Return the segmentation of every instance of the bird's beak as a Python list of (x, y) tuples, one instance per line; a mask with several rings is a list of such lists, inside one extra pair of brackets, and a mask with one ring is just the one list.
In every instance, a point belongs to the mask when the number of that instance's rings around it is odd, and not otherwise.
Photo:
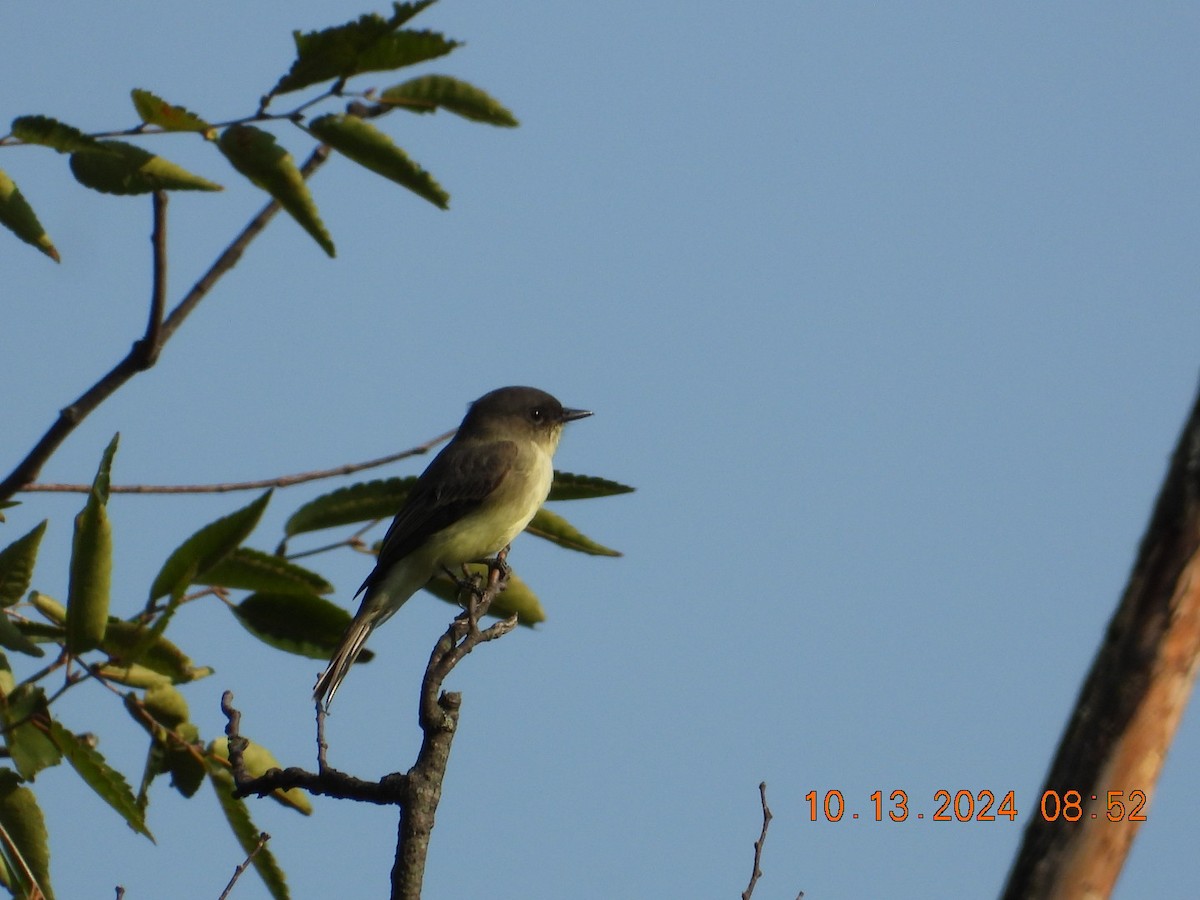
[(562, 418), (563, 423), (587, 417), (593, 415), (592, 411), (587, 410), (571, 409), (563, 409)]

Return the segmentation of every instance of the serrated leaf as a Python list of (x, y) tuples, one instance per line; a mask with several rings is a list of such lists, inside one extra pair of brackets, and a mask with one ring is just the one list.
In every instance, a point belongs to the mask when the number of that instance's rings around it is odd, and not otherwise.
[(300, 507), (285, 523), (284, 532), (288, 537), (317, 530), (394, 516), (417, 480), (414, 476), (357, 483), (320, 496)]
[(154, 635), (151, 630), (131, 622), (112, 618), (108, 623), (106, 633), (100, 646), (118, 667), (141, 665), (167, 678), (173, 683), (186, 683), (212, 674), (212, 667), (193, 667), (191, 658), (172, 642), (161, 635)]
[[(248, 775), (255, 778), (260, 777), (270, 770), (282, 768), (270, 750), (255, 742), (248, 741), (243, 752), (243, 764)], [(312, 804), (307, 793), (298, 787), (285, 790), (275, 790), (269, 795), (282, 805), (289, 807), (305, 815), (311, 815), (313, 810)], [(210, 744), (209, 753), (224, 762), (228, 762), (228, 738), (218, 738)]]
[(228, 588), (279, 593), (322, 594), (333, 592), (334, 588), (321, 576), (281, 557), (241, 546), (194, 580), (195, 584), (216, 585)]
[(318, 243), (330, 257), (336, 256), (334, 245), (322, 221), (303, 177), (290, 154), (276, 143), (274, 135), (252, 126), (239, 124), (227, 127), (219, 138), (218, 147), (238, 172), (272, 196)]
[(120, 815), (133, 830), (144, 835), (153, 842), (154, 838), (146, 826), (143, 812), (138, 806), (130, 786), (122, 774), (111, 768), (101, 754), (56, 721), (51, 720), (49, 724), (50, 737), (64, 756), (88, 786)]
[(43, 520), (39, 525), (0, 552), (0, 607), (6, 608), (18, 602), (25, 594), (29, 587), (41, 539), (45, 531), (48, 520)]
[(350, 159), (406, 188), (442, 209), (448, 208), (449, 195), (428, 172), (416, 163), (385, 134), (357, 116), (328, 114), (312, 121), (308, 127), (313, 135)]
[(254, 530), (272, 494), (269, 490), (259, 498), (241, 509), (203, 527), (193, 534), (170, 555), (156, 577), (150, 589), (150, 601), (169, 595), (179, 598), (187, 587), (232, 553)]
[(509, 110), (484, 91), (466, 82), (444, 75), (430, 74), (413, 79), (386, 89), (379, 96), (379, 101), (387, 105), (399, 107), (418, 113), (431, 113), (440, 108), (467, 119), (503, 127), (516, 127), (519, 123)]
[(600, 477), (575, 474), (555, 470), (548, 501), (553, 501), (597, 498), (635, 492), (635, 488)]
[(20, 116), (12, 121), (11, 130), (13, 136), (28, 143), (47, 146), (61, 153), (71, 153), (83, 151), (108, 152), (103, 143), (75, 128), (50, 117), (38, 115)]
[[(56, 262), (60, 261), (59, 253), (46, 233), (32, 208), (14, 182), (4, 171), (0, 169), (0, 223), (8, 229), (21, 240), (35, 247)], [(0, 522), (4, 517), (0, 515)]]
[(106, 448), (85, 507), (76, 518), (70, 563), (66, 626), (68, 651), (77, 655), (98, 646), (103, 637), (108, 618), (112, 555), (112, 534), (106, 511), (111, 465), (119, 440), (117, 434)]
[(17, 774), (8, 769), (0, 769), (0, 846), (12, 876), (20, 886), (19, 893), (24, 899), (40, 895), (49, 900), (55, 900), (49, 877), (49, 847), (44, 818), (33, 792), (21, 784)]
[(71, 170), (77, 181), (86, 187), (108, 194), (129, 195), (149, 193), (160, 190), (222, 191), (223, 187), (188, 171), (164, 158), (131, 144), (117, 141), (105, 141), (101, 143), (111, 152), (103, 153), (84, 151), (71, 154), (69, 163)]
[(536, 514), (526, 530), (529, 533), (550, 541), (563, 547), (592, 555), (619, 557), (621, 553), (596, 542), (581, 533), (564, 518), (542, 507)]
[[(270, 646), (291, 653), (315, 659), (326, 660), (337, 646), (352, 616), (341, 607), (313, 594), (299, 594), (255, 593), (231, 608), (240, 623), (253, 635)], [(367, 662), (373, 654), (364, 650), (358, 661)]]
[(22, 684), (3, 699), (3, 718), (7, 727), (6, 742), (12, 760), (21, 776), (32, 781), (38, 772), (58, 764), (61, 760), (61, 753), (47, 735), (46, 730), (49, 719), (45, 694), (41, 688), (30, 684)]
[(291, 67), (272, 90), (271, 95), (281, 94), (336, 78), (347, 78), (363, 72), (392, 70), (441, 56), (452, 51), (459, 44), (435, 32), (397, 29), (433, 1), (416, 3), (393, 3), (393, 16), (385, 18), (377, 14), (368, 14), (342, 25), (308, 33), (294, 32), (297, 55)]
[[(254, 824), (244, 801), (233, 795), (235, 786), (232, 774), (224, 763), (209, 758), (209, 777), (223, 812), (243, 852), (247, 855), (251, 854), (258, 845), (261, 832)], [(275, 900), (288, 900), (289, 894), (284, 874), (267, 847), (263, 846), (253, 855), (252, 864)]]
[(152, 92), (141, 89), (132, 89), (131, 94), (132, 101), (139, 116), (144, 123), (157, 126), (167, 131), (209, 133), (214, 129), (208, 122), (181, 106), (170, 104)]
[[(514, 572), (510, 572), (507, 588), (498, 595), (489, 608), (488, 615), (500, 618), (507, 618), (515, 614), (518, 618), (518, 624), (531, 627), (545, 620), (546, 616), (540, 601), (524, 581), (519, 578)], [(436, 597), (459, 607), (459, 591), (456, 583), (443, 574), (435, 578), (424, 587)], [(488, 567), (483, 564), (469, 564), (472, 570), (481, 574), (486, 578)]]

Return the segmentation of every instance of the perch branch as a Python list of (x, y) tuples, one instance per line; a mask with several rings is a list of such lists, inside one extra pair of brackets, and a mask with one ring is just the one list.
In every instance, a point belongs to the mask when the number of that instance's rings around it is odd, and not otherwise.
[[(452, 436), (455, 432), (451, 430), (409, 449), (368, 461), (346, 464), (331, 468), (304, 472), (251, 481), (185, 485), (150, 485), (142, 484), (110, 486), (110, 493), (149, 494), (175, 494), (220, 493), (293, 486), (302, 483), (351, 474), (427, 453), (432, 449)], [(88, 493), (91, 489), (91, 484), (73, 483), (32, 483), (20, 490), (30, 492)]]

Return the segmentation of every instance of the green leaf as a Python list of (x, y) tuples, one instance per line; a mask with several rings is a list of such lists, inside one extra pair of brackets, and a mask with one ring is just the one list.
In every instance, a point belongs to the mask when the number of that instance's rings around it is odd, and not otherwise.
[(254, 184), (272, 196), (318, 243), (330, 257), (336, 256), (334, 245), (320, 217), (304, 179), (290, 154), (277, 144), (272, 134), (248, 125), (232, 125), (223, 131), (217, 146), (234, 167)]
[(21, 784), (17, 774), (8, 769), (0, 769), (0, 847), (11, 874), (20, 886), (18, 893), (23, 898), (32, 898), (39, 893), (48, 900), (55, 900), (49, 877), (49, 855), (48, 837), (43, 816), (33, 791)]
[(43, 520), (39, 525), (0, 552), (0, 607), (9, 607), (21, 599), (29, 587), (41, 539), (45, 531), (48, 520)]
[(198, 584), (222, 586), (228, 588), (280, 593), (323, 594), (332, 592), (335, 588), (318, 574), (295, 564), (281, 557), (240, 546), (193, 581)]
[[(245, 802), (233, 794), (235, 786), (232, 774), (225, 764), (209, 757), (209, 776), (223, 812), (243, 852), (248, 855), (255, 851), (262, 832), (254, 825)], [(285, 875), (267, 847), (263, 846), (253, 856), (252, 863), (275, 900), (288, 900), (289, 896)]]
[[(260, 777), (270, 770), (282, 768), (272, 753), (262, 745), (254, 742), (247, 742), (243, 755), (243, 762), (246, 772), (252, 777)], [(314, 809), (307, 793), (298, 787), (285, 790), (277, 789), (269, 795), (278, 802), (305, 815), (311, 815)], [(228, 738), (218, 738), (210, 744), (209, 753), (223, 761), (228, 761)]]
[[(197, 745), (199, 734), (197, 727), (189, 721), (189, 714), (185, 698), (170, 684), (154, 687), (147, 691), (140, 702), (133, 693), (125, 695), (125, 704), (131, 715), (153, 737), (143, 781), (139, 794), (139, 807), (144, 808), (146, 793), (150, 782), (156, 774), (170, 773), (172, 786), (186, 797), (194, 796), (207, 774), (207, 766)], [(153, 721), (145, 721), (147, 714)]]
[(123, 775), (110, 767), (101, 754), (56, 721), (49, 722), (50, 736), (63, 755), (89, 787), (119, 814), (134, 831), (143, 834), (153, 842), (154, 838), (146, 826), (143, 812), (138, 806), (132, 791)]
[(357, 116), (330, 114), (314, 119), (308, 127), (312, 134), (352, 160), (408, 189), (442, 209), (448, 208), (449, 195), (430, 174), (416, 163), (385, 134)]
[(467, 119), (503, 127), (516, 127), (519, 123), (510, 111), (484, 91), (466, 82), (444, 75), (430, 74), (413, 79), (386, 89), (379, 96), (380, 102), (418, 113), (431, 113), (440, 108)]
[(417, 480), (414, 476), (357, 483), (320, 496), (300, 507), (285, 523), (284, 532), (288, 537), (317, 530), (394, 516)]
[(191, 719), (186, 699), (175, 687), (168, 685), (163, 685), (147, 691), (142, 699), (143, 705), (152, 717), (168, 729), (173, 729)]
[(77, 655), (98, 646), (103, 637), (108, 618), (112, 555), (112, 534), (106, 511), (111, 465), (119, 440), (117, 434), (106, 448), (85, 507), (76, 517), (70, 565), (66, 628), (68, 652)]
[(191, 723), (183, 723), (177, 727), (176, 731), (191, 746), (183, 747), (172, 736), (164, 753), (164, 763), (171, 776), (171, 784), (182, 796), (190, 798), (198, 791), (207, 774), (206, 767), (195, 746), (198, 742), (199, 734), (198, 727)]
[(56, 625), (61, 626), (65, 625), (67, 620), (67, 613), (65, 607), (49, 596), (36, 591), (30, 593), (29, 602), (49, 620)]
[(82, 151), (70, 155), (70, 168), (77, 181), (86, 187), (105, 193), (120, 195), (144, 194), (160, 190), (182, 190), (221, 191), (224, 187), (194, 174), (163, 158), (132, 144), (116, 141), (103, 141), (103, 145), (112, 152), (106, 153)]
[(392, 70), (444, 55), (460, 45), (434, 32), (396, 30), (433, 1), (414, 3), (393, 3), (393, 16), (385, 18), (377, 14), (369, 14), (342, 25), (315, 32), (294, 32), (297, 55), (290, 69), (269, 93), (273, 96), (337, 78), (347, 78), (363, 72)]
[(209, 676), (213, 671), (211, 667), (193, 667), (191, 658), (172, 642), (144, 627), (134, 623), (114, 618), (109, 620), (104, 638), (100, 646), (118, 668), (126, 668), (135, 665), (141, 665), (167, 678), (173, 683), (183, 683)]
[[(515, 614), (518, 618), (518, 624), (531, 627), (545, 620), (546, 616), (540, 601), (524, 581), (519, 578), (514, 572), (510, 572), (507, 588), (490, 605), (488, 615), (500, 618), (507, 618)], [(456, 583), (443, 574), (435, 578), (424, 587), (436, 597), (456, 606), (460, 606), (458, 595), (459, 591)], [(488, 567), (483, 564), (469, 564), (472, 570), (481, 574), (486, 578)]]
[(169, 595), (179, 598), (187, 588), (233, 552), (253, 532), (273, 492), (268, 491), (256, 500), (239, 510), (205, 526), (191, 536), (171, 554), (156, 577), (150, 590), (150, 601)]
[(14, 137), (31, 144), (47, 146), (61, 153), (72, 153), (82, 151), (109, 152), (103, 143), (73, 127), (46, 116), (34, 115), (18, 117), (12, 121), (11, 132)]
[(171, 685), (171, 678), (139, 664), (128, 665), (108, 663), (98, 667), (97, 672), (103, 679), (134, 688), (151, 688), (162, 685)]
[(157, 126), (167, 131), (199, 132), (208, 135), (214, 128), (198, 116), (181, 106), (171, 104), (149, 91), (134, 88), (131, 92), (132, 101), (139, 116), (144, 123)]
[(56, 262), (60, 261), (59, 253), (48, 236), (33, 210), (17, 186), (6, 173), (0, 170), (0, 223), (10, 230), (21, 240), (37, 248)]
[(536, 514), (526, 530), (530, 534), (543, 538), (566, 548), (593, 555), (616, 557), (622, 556), (620, 552), (604, 546), (592, 540), (581, 533), (562, 517), (542, 507)]
[(553, 501), (597, 498), (633, 492), (636, 488), (598, 477), (568, 473), (555, 470), (548, 501)]
[(15, 622), (6, 614), (0, 612), (0, 646), (36, 657), (44, 657), (44, 651), (20, 630)]
[(41, 688), (30, 684), (22, 684), (4, 698), (3, 716), (7, 729), (6, 741), (11, 758), (21, 776), (32, 781), (38, 772), (58, 764), (61, 760), (61, 753), (47, 734), (49, 718), (45, 694)]
[[(280, 593), (257, 593), (248, 597), (232, 609), (239, 622), (253, 635), (270, 646), (291, 653), (315, 659), (328, 659), (338, 644), (352, 616), (341, 607), (313, 594)], [(373, 655), (365, 649), (358, 660), (365, 662)]]

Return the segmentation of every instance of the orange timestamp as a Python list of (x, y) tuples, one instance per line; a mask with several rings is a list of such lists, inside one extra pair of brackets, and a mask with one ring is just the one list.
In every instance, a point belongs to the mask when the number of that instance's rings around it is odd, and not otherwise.
[[(930, 814), (912, 811), (908, 791), (898, 789), (885, 796), (881, 789), (869, 794), (869, 805), (864, 812), (849, 811), (842, 791), (834, 789), (823, 792), (809, 791), (804, 798), (808, 803), (810, 821), (840, 822), (844, 819), (902, 822), (912, 819), (940, 822), (991, 822), (1003, 820), (1014, 822), (1019, 814), (1014, 791), (1010, 790), (999, 797), (991, 790), (937, 790), (933, 796), (934, 808)], [(1038, 811), (1045, 821), (1076, 822), (1084, 818), (1097, 819), (1102, 817), (1111, 822), (1146, 822), (1144, 810), (1148, 798), (1144, 791), (1108, 791), (1100, 808), (1100, 798), (1093, 793), (1087, 797), (1074, 789), (1065, 791), (1049, 790), (1042, 793)]]

